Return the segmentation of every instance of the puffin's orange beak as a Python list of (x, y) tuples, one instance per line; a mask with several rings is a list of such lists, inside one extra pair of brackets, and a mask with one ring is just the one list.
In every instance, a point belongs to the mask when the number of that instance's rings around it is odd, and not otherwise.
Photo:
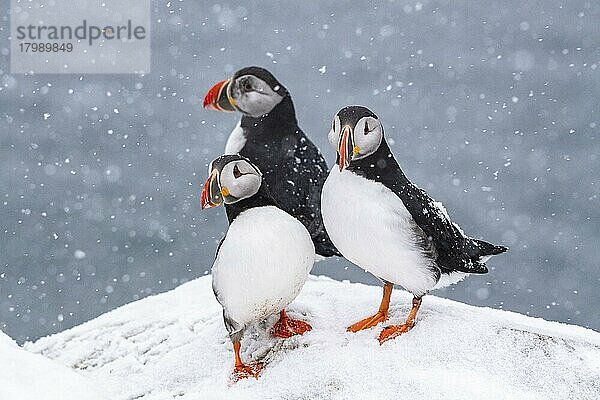
[(220, 192), (216, 179), (217, 173), (215, 169), (211, 174), (206, 181), (203, 187), (201, 197), (201, 208), (204, 209), (213, 207), (217, 206), (221, 204), (222, 197), (220, 196)]
[(230, 112), (236, 111), (235, 104), (232, 98), (228, 94), (228, 87), (232, 79), (227, 79), (216, 84), (208, 91), (204, 98), (203, 107), (217, 111), (221, 111)]
[(338, 148), (339, 158), (339, 166), (340, 172), (349, 165), (349, 161), (348, 157), (353, 155), (348, 151), (348, 144), (350, 132), (350, 127), (346, 125), (343, 129)]

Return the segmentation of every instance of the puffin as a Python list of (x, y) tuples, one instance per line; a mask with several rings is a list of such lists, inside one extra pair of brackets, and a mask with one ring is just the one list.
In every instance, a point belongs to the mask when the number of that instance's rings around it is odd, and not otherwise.
[(467, 236), (450, 218), (444, 207), (406, 177), (392, 153), (385, 139), (383, 127), (377, 116), (368, 108), (360, 106), (347, 106), (339, 111), (334, 117), (328, 138), (337, 153), (336, 165), (332, 168), (323, 187), (321, 207), (325, 226), (334, 244), (346, 259), (376, 276), (383, 282), (383, 296), (378, 310), (375, 314), (348, 326), (347, 331), (356, 332), (373, 327), (387, 320), (390, 298), (394, 285), (401, 286), (413, 295), (412, 307), (404, 324), (386, 326), (379, 334), (380, 344), (397, 337), (413, 328), (423, 296), (432, 290), (457, 282), (469, 274), (483, 274), (488, 272), (485, 262), (492, 256), (505, 252), (507, 248)]
[(327, 176), (328, 166), (318, 149), (298, 126), (293, 102), (289, 92), (269, 71), (261, 67), (251, 66), (239, 70), (230, 78), (217, 83), (205, 95), (203, 103), (204, 108), (226, 112), (238, 112), (242, 115), (240, 120), (229, 136), (225, 148), (225, 154), (241, 154), (261, 169), (268, 188), (282, 209), (297, 218), (309, 230), (319, 259), (340, 255), (328, 236), (323, 224), (320, 208), (320, 197), (323, 184)]
[(240, 355), (240, 343), (245, 327), (256, 321), (261, 321), (270, 315), (279, 313), (279, 319), (271, 329), (271, 334), (276, 337), (286, 338), (312, 330), (307, 322), (290, 318), (285, 311), (285, 307), (296, 298), (303, 286), (314, 263), (315, 251), (311, 237), (304, 225), (295, 218), (280, 208), (270, 193), (259, 169), (245, 157), (238, 155), (221, 155), (209, 165), (209, 175), (202, 189), (201, 198), (202, 209), (224, 205), (230, 226), (218, 247), (212, 269), (212, 286), (216, 299), (222, 305), (224, 323), (233, 344), (235, 363), (233, 374), (234, 380), (250, 377), (257, 377), (262, 368), (262, 363), (244, 364)]

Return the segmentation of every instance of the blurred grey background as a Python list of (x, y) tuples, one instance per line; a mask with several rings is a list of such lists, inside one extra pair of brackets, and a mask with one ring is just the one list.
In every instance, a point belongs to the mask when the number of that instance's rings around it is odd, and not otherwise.
[[(393, 150), (408, 176), (443, 204), (468, 234), (510, 247), (510, 252), (489, 262), (490, 274), (474, 277), (434, 294), (457, 300), (600, 329), (599, 215), (600, 3), (592, 1), (505, 1), (271, 2), (207, 3), (188, 0), (152, 3), (152, 73), (145, 75), (10, 75), (8, 1), (2, 0), (0, 32), (0, 329), (21, 342), (63, 330), (126, 303), (173, 288), (186, 281), (209, 273), (217, 243), (227, 227), (223, 209), (200, 211), (199, 195), (209, 161), (220, 153), (239, 116), (202, 110), (201, 99), (212, 84), (231, 75), (237, 69), (252, 64), (268, 67), (292, 93), (300, 125), (321, 149), (331, 165), (335, 155), (325, 139), (333, 114), (346, 103), (367, 105), (380, 115)], [(339, 258), (315, 265), (314, 273), (358, 282), (377, 283), (374, 278)]]

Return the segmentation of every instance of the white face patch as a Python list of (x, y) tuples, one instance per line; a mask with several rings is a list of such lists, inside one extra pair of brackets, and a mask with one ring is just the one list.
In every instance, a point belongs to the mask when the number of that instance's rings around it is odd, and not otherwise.
[[(369, 116), (361, 118), (356, 124), (351, 132), (354, 148), (353, 154), (349, 155), (351, 160), (356, 160), (361, 159), (375, 152), (379, 147), (383, 138), (383, 132), (381, 124), (378, 119)], [(328, 140), (330, 144), (334, 149), (338, 150), (342, 128), (340, 119), (337, 114), (332, 121), (332, 126), (328, 134)]]
[(276, 105), (280, 103), (283, 97), (277, 93), (264, 81), (252, 75), (244, 75), (237, 78), (230, 86), (230, 97), (234, 100), (236, 108), (245, 114), (256, 118), (269, 113)]
[(328, 140), (330, 144), (333, 148), (337, 150), (338, 149), (339, 139), (341, 132), (341, 125), (339, 116), (336, 115), (333, 120), (331, 129), (328, 134)]
[(224, 203), (230, 204), (250, 197), (257, 193), (261, 185), (262, 179), (260, 174), (251, 164), (244, 160), (235, 160), (225, 165), (221, 171), (219, 181), (222, 190), (226, 190), (223, 194)]
[(357, 123), (354, 128), (353, 134), (354, 144), (354, 151), (352, 158), (354, 160), (361, 159), (374, 153), (379, 147), (383, 138), (383, 133), (381, 124), (378, 119), (371, 117), (362, 117)]

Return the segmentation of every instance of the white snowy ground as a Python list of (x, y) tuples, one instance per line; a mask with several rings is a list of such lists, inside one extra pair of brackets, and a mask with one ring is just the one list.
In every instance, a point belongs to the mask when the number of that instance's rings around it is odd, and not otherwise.
[[(183, 399), (380, 399), (401, 398), (426, 399), (600, 399), (600, 333), (579, 327), (550, 322), (503, 311), (475, 307), (431, 296), (425, 297), (415, 329), (399, 338), (380, 346), (376, 340), (381, 326), (355, 334), (345, 333), (345, 327), (375, 311), (381, 296), (381, 288), (312, 277), (289, 310), (289, 314), (306, 318), (313, 325), (313, 332), (283, 341), (270, 338), (267, 330), (276, 321), (273, 317), (249, 330), (242, 341), (243, 359), (262, 360), (266, 365), (259, 379), (247, 379), (231, 386), (229, 379), (233, 364), (232, 348), (222, 323), (220, 307), (213, 296), (210, 276), (182, 285), (173, 291), (129, 304), (82, 325), (26, 345), (25, 350), (41, 354), (70, 369), (56, 366), (53, 372), (44, 368), (51, 362), (0, 339), (0, 399), (20, 400), (28, 397), (1, 393), (6, 383), (23, 383), (25, 389), (52, 378), (46, 372), (64, 375), (65, 379), (86, 379), (96, 384), (107, 398), (118, 400)], [(391, 322), (401, 322), (408, 311), (411, 296), (396, 289), (391, 310)], [(8, 349), (18, 355), (8, 367), (3, 356)], [(67, 399), (71, 397), (42, 396), (46, 400)], [(91, 395), (73, 397), (81, 400), (95, 398)], [(78, 383), (73, 389), (81, 390), (84, 384)]]
[(21, 348), (6, 335), (0, 332), (0, 400), (83, 400), (101, 400), (109, 398), (102, 395), (103, 391), (100, 386), (69, 368), (58, 364), (40, 355), (31, 353)]

